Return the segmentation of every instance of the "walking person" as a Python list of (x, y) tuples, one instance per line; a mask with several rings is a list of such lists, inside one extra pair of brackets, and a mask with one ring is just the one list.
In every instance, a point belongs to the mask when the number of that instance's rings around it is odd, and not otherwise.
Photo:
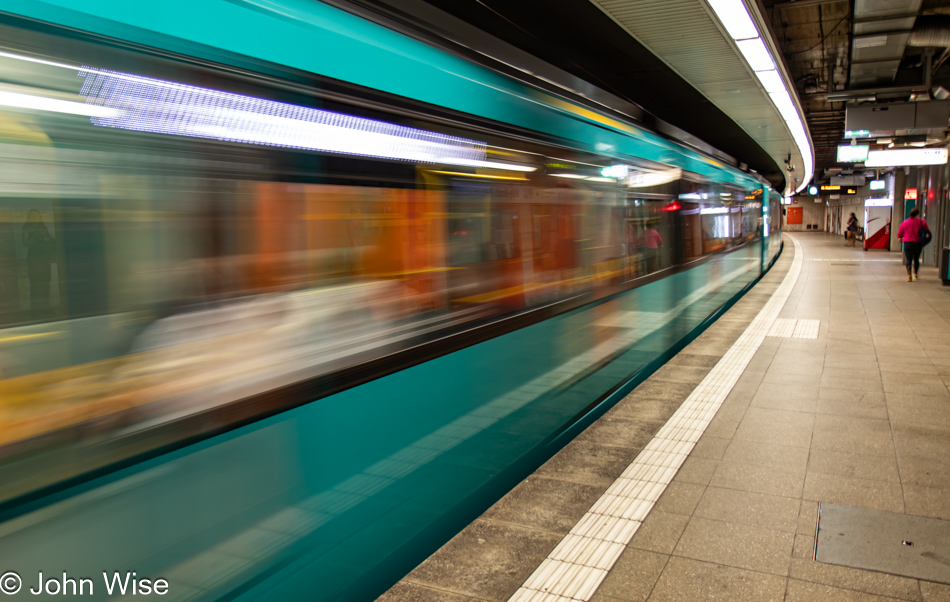
[(850, 245), (845, 244), (848, 246), (855, 247), (856, 235), (858, 231), (858, 221), (854, 213), (852, 212), (848, 220), (846, 228), (847, 230), (846, 238), (850, 241)]
[(908, 282), (914, 281), (918, 279), (919, 260), (923, 245), (921, 238), (921, 230), (930, 230), (925, 220), (919, 218), (919, 211), (916, 207), (909, 212), (909, 218), (902, 222), (898, 230), (898, 238), (903, 244), (903, 257), (906, 268)]

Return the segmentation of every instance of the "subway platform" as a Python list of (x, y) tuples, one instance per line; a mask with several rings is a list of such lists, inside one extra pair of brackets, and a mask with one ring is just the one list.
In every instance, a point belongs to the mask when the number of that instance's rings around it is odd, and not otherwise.
[(709, 329), (559, 453), (386, 593), (382, 601), (609, 601), (950, 600), (950, 289), (941, 286), (934, 268), (921, 267), (919, 282), (908, 282), (898, 254), (844, 247), (842, 237), (821, 233), (785, 235), (785, 251), (768, 275)]

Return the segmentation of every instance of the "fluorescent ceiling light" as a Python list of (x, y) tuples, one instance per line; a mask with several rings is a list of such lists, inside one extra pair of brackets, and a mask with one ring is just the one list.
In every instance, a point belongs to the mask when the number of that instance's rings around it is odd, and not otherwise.
[(759, 80), (766, 92), (773, 93), (785, 92), (786, 90), (785, 86), (780, 74), (774, 69), (758, 71), (754, 73)]
[(784, 120), (789, 121), (799, 120), (796, 108), (787, 90), (783, 89), (782, 91), (770, 93), (769, 95), (773, 103), (778, 110)]
[(775, 64), (769, 52), (761, 38), (756, 37), (751, 39), (741, 40), (735, 42), (743, 56), (749, 64), (753, 71), (762, 71), (775, 69)]
[(701, 209), (700, 213), (704, 215), (715, 214), (724, 214), (729, 213), (729, 208), (725, 207), (709, 207)]
[[(789, 123), (793, 139), (801, 151), (801, 149), (807, 149), (808, 147), (808, 138), (801, 121), (795, 121), (797, 122)], [(803, 150), (802, 151), (803, 160), (807, 153)]]
[(10, 107), (32, 110), (105, 118), (116, 118), (122, 115), (123, 111), (117, 109), (83, 103), (27, 94), (4, 91), (0, 91), (0, 105)]
[(713, 10), (716, 16), (733, 39), (738, 40), (756, 37), (758, 33), (754, 24), (746, 8), (741, 0), (708, 0), (710, 6)]
[(754, 72), (787, 124), (800, 154), (804, 168), (804, 176), (796, 192), (800, 191), (806, 187), (813, 177), (814, 161), (810, 143), (800, 115), (789, 93), (790, 86), (786, 86), (781, 75), (776, 69), (775, 61), (761, 38), (748, 10), (742, 0), (706, 0), (716, 16), (736, 43), (741, 53)]
[(786, 122), (793, 137), (798, 142), (802, 142), (807, 143), (807, 135), (801, 120), (797, 119), (791, 120)]
[(948, 148), (932, 148), (914, 149), (903, 149), (870, 151), (865, 163), (865, 167), (885, 167), (931, 165), (940, 165), (948, 163)]
[(556, 174), (550, 174), (551, 176), (572, 179), (584, 179), (588, 177), (580, 174), (572, 173), (558, 173)]

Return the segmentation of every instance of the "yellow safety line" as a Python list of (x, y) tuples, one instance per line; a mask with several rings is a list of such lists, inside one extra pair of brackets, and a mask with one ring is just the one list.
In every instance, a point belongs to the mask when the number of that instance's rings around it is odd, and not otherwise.
[(523, 176), (501, 176), (482, 174), (478, 174), (459, 172), (432, 170), (428, 170), (431, 173), (477, 178), (503, 180), (527, 181), (527, 178)]
[(0, 337), (0, 344), (10, 343), (46, 337), (62, 334), (64, 331), (53, 331), (55, 332), (39, 333), (33, 334), (13, 335), (5, 337)]

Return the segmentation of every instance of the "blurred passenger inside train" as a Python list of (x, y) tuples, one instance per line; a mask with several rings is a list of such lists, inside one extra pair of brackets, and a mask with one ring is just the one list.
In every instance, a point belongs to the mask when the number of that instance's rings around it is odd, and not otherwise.
[(636, 246), (645, 264), (645, 268), (647, 273), (655, 272), (661, 268), (660, 249), (663, 245), (663, 241), (662, 237), (657, 230), (653, 228), (651, 224), (646, 224), (638, 229), (636, 239)]
[(12, 218), (12, 212), (6, 211), (0, 211), (0, 324), (6, 324), (14, 321), (19, 305), (19, 293), (16, 227)]
[(26, 248), (27, 269), (30, 291), (30, 308), (34, 317), (39, 317), (44, 315), (49, 311), (52, 274), (52, 266), (55, 254), (55, 240), (51, 235), (38, 210), (33, 209), (28, 212), (26, 223), (22, 227), (22, 243)]

